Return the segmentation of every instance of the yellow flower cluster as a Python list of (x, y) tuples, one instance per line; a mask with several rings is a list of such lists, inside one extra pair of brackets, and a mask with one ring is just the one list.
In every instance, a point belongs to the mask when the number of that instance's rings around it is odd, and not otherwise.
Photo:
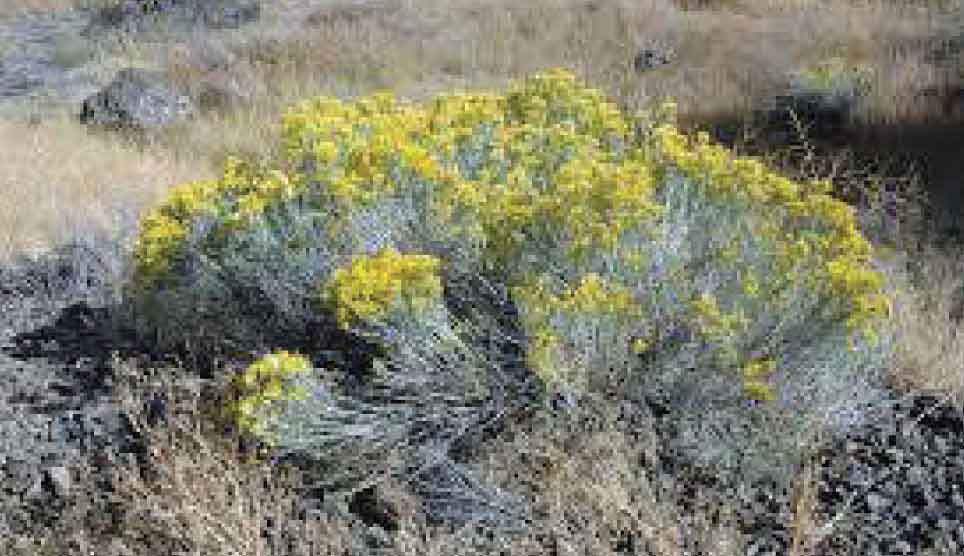
[[(729, 314), (723, 313), (720, 309), (715, 296), (704, 293), (691, 302), (695, 323), (695, 329), (705, 338), (709, 340), (711, 345), (720, 350), (717, 354), (721, 363), (725, 366), (738, 365), (740, 355), (735, 346), (736, 342), (747, 330), (750, 323), (742, 310), (737, 310)], [(749, 388), (749, 384), (745, 382), (744, 386)]]
[(567, 373), (563, 370), (565, 363), (564, 359), (560, 354), (561, 341), (557, 335), (553, 334), (546, 329), (541, 329), (532, 333), (530, 344), (527, 355), (527, 360), (529, 365), (543, 383), (548, 386), (564, 383)]
[[(451, 94), (438, 96), (423, 108), (399, 105), (387, 92), (349, 104), (327, 98), (313, 100), (285, 113), (284, 134), (289, 160), (312, 172), (292, 179), (323, 186), (334, 202), (343, 208), (369, 202), (394, 191), (405, 174), (431, 184), (436, 191), (433, 211), (441, 221), (457, 230), (468, 230), (487, 239), (488, 253), (496, 263), (516, 257), (538, 230), (566, 230), (572, 255), (578, 259), (594, 248), (613, 249), (620, 232), (660, 213), (651, 200), (655, 182), (642, 161), (617, 161), (610, 149), (613, 141), (625, 144), (631, 126), (615, 105), (605, 102), (602, 92), (579, 85), (570, 71), (553, 70), (515, 84), (507, 95), (481, 94)], [(490, 134), (486, 155), (472, 176), (463, 175), (458, 162), (459, 151), (484, 130)]]
[(770, 359), (763, 358), (750, 361), (744, 367), (743, 371), (744, 383), (744, 392), (752, 399), (760, 401), (771, 401), (775, 399), (776, 395), (772, 388), (766, 381), (766, 377), (774, 372), (775, 368), (775, 362)]
[[(296, 186), (289, 181), (285, 175), (277, 171), (260, 171), (233, 157), (227, 161), (222, 179), (193, 182), (173, 188), (164, 203), (150, 210), (141, 220), (139, 232), (134, 249), (135, 271), (135, 288), (139, 291), (152, 286), (170, 270), (174, 258), (188, 236), (194, 219), (204, 215), (220, 218), (223, 228), (217, 233), (224, 234), (248, 224), (259, 216), (269, 204), (283, 198), (292, 198), (296, 192)], [(225, 201), (230, 197), (236, 200), (233, 207)]]
[[(191, 230), (192, 220), (203, 214), (216, 218), (215, 234), (229, 233), (250, 225), (274, 203), (304, 195), (338, 216), (387, 196), (410, 194), (415, 189), (428, 190), (434, 228), (454, 230), (481, 240), (487, 261), (506, 270), (528, 312), (528, 329), (536, 339), (535, 359), (546, 359), (561, 343), (549, 326), (550, 316), (587, 314), (642, 318), (631, 294), (591, 273), (576, 288), (555, 296), (530, 279), (547, 269), (526, 267), (527, 254), (561, 249), (577, 276), (588, 270), (595, 257), (628, 258), (640, 270), (645, 249), (623, 242), (628, 232), (645, 234), (666, 209), (654, 200), (668, 173), (677, 173), (719, 201), (752, 209), (756, 228), (774, 248), (776, 271), (762, 284), (758, 276), (746, 275), (744, 290), (750, 298), (784, 290), (787, 284), (801, 282), (844, 302), (849, 326), (872, 332), (870, 322), (889, 313), (889, 300), (881, 293), (882, 276), (869, 269), (870, 246), (856, 228), (852, 209), (828, 196), (830, 182), (797, 183), (769, 171), (758, 160), (733, 157), (726, 149), (711, 144), (706, 133), (690, 140), (669, 123), (675, 113), (672, 103), (659, 107), (659, 120), (640, 142), (634, 124), (598, 90), (585, 87), (567, 70), (552, 70), (513, 84), (507, 94), (448, 94), (421, 105), (400, 104), (390, 92), (346, 102), (322, 96), (289, 109), (283, 116), (283, 138), (289, 174), (256, 170), (232, 159), (220, 180), (189, 184), (174, 190), (166, 202), (143, 218), (136, 253), (138, 284), (150, 285), (167, 271)], [(342, 326), (381, 318), (404, 302), (417, 312), (438, 300), (441, 290), (437, 259), (387, 250), (374, 256), (356, 257), (349, 267), (337, 270), (323, 289)], [(704, 333), (711, 338), (733, 336), (740, 319), (721, 313), (714, 300), (699, 298), (691, 306)], [(793, 276), (802, 259), (821, 260), (806, 276)], [(722, 252), (724, 260), (737, 265), (742, 258), (736, 243)]]
[(371, 201), (382, 195), (395, 191), (398, 179), (391, 172), (406, 169), (427, 180), (439, 179), (440, 169), (427, 146), (431, 123), (422, 109), (414, 106), (400, 106), (390, 93), (378, 93), (349, 104), (334, 99), (322, 97), (302, 104), (287, 111), (283, 118), (283, 134), (288, 160), (296, 167), (306, 161), (311, 162), (311, 174), (297, 173), (293, 179), (298, 182), (321, 186), (326, 194), (341, 207), (350, 207)]
[(728, 336), (734, 335), (739, 331), (744, 331), (749, 323), (741, 311), (731, 314), (725, 314), (720, 310), (715, 296), (704, 292), (696, 299), (692, 303), (696, 320), (696, 326), (698, 331), (705, 336), (722, 341)]
[(305, 357), (285, 351), (279, 351), (265, 356), (251, 365), (242, 373), (233, 378), (231, 392), (239, 397), (227, 406), (228, 413), (242, 429), (252, 432), (263, 438), (267, 438), (266, 421), (260, 412), (266, 408), (272, 409), (273, 414), (278, 414), (277, 408), (272, 408), (272, 402), (284, 400), (304, 400), (308, 395), (302, 388), (290, 387), (287, 381), (296, 374), (309, 372), (312, 368), (311, 362)]
[(884, 277), (870, 267), (871, 246), (858, 230), (852, 207), (828, 195), (830, 182), (817, 181), (801, 186), (768, 170), (756, 160), (735, 158), (720, 147), (708, 144), (708, 137), (701, 133), (694, 142), (672, 127), (664, 125), (654, 130), (660, 160), (694, 182), (704, 187), (707, 193), (730, 202), (741, 202), (767, 221), (760, 229), (774, 245), (777, 256), (775, 267), (781, 271), (775, 280), (788, 280), (787, 274), (805, 257), (812, 255), (825, 262), (809, 276), (797, 277), (819, 290), (845, 303), (849, 309), (848, 324), (852, 332), (859, 329), (874, 341), (873, 324), (878, 318), (890, 315), (890, 300), (882, 292)]
[(546, 128), (559, 121), (572, 121), (576, 133), (590, 136), (600, 140), (610, 135), (624, 136), (630, 131), (630, 126), (616, 105), (605, 100), (605, 96), (600, 90), (586, 87), (577, 81), (575, 75), (568, 70), (556, 68), (536, 75), (528, 79), (521, 86), (516, 86), (507, 96), (507, 114), (510, 122), (524, 122), (539, 128)]
[(564, 373), (565, 359), (559, 350), (563, 343), (561, 338), (554, 331), (553, 322), (560, 318), (568, 319), (601, 318), (627, 322), (637, 322), (645, 317), (630, 290), (618, 284), (609, 283), (597, 274), (591, 273), (584, 276), (576, 287), (565, 288), (561, 294), (553, 294), (545, 279), (539, 279), (523, 286), (517, 286), (512, 289), (515, 298), (522, 303), (525, 329), (533, 332), (532, 348), (528, 356), (530, 364), (536, 373), (547, 383), (556, 383), (563, 380), (563, 375), (573, 373), (571, 369)]
[(347, 329), (358, 322), (370, 322), (379, 320), (395, 309), (410, 309), (416, 316), (440, 299), (442, 291), (438, 259), (425, 255), (403, 255), (392, 249), (387, 249), (371, 257), (356, 257), (349, 267), (336, 270), (325, 290), (323, 298), (335, 307), (339, 323)]

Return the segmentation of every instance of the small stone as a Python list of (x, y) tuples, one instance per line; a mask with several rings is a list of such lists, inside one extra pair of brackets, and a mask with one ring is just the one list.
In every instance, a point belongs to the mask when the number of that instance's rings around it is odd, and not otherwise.
[(356, 515), (366, 524), (372, 526), (377, 526), (387, 531), (396, 531), (398, 527), (399, 513), (392, 502), (386, 499), (376, 485), (361, 490), (353, 495), (348, 507), (349, 511)]
[(199, 26), (211, 29), (234, 29), (259, 19), (261, 15), (261, 3), (257, 0), (122, 0), (98, 10), (87, 32), (92, 33), (109, 29), (118, 30), (129, 33), (136, 33), (158, 28), (163, 24), (167, 26), (187, 30)]
[(634, 59), (634, 68), (636, 72), (644, 72), (671, 63), (674, 58), (672, 51), (653, 47), (648, 48), (643, 48), (638, 51)]
[(886, 499), (876, 494), (871, 493), (867, 495), (866, 499), (868, 505), (871, 510), (876, 513), (883, 509), (887, 508), (890, 504)]
[(71, 483), (69, 471), (65, 466), (54, 466), (44, 470), (42, 486), (45, 490), (60, 499), (66, 498), (69, 494)]
[(114, 128), (126, 128), (145, 129), (163, 127), (184, 118), (192, 116), (196, 110), (190, 97), (175, 89), (161, 73), (134, 68), (129, 68), (119, 72), (113, 81), (105, 88), (84, 100), (79, 118), (81, 123)]

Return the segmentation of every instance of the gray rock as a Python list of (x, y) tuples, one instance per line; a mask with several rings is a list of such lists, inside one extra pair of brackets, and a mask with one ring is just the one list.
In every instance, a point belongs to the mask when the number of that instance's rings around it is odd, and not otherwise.
[(657, 47), (646, 47), (639, 50), (635, 56), (633, 63), (635, 71), (640, 73), (660, 67), (669, 64), (675, 60), (675, 52), (671, 49), (665, 49)]
[[(113, 373), (107, 361), (120, 338), (103, 308), (90, 307), (83, 301), (96, 287), (77, 276), (107, 271), (90, 268), (110, 257), (100, 249), (55, 249), (52, 255), (0, 269), (0, 279), (7, 287), (0, 289), (0, 404), (0, 532), (14, 534), (37, 532), (54, 525), (78, 493), (72, 477), (79, 469), (93, 468), (93, 481), (106, 494), (110, 489), (112, 474), (119, 464), (137, 464), (143, 470), (150, 470), (145, 440), (133, 427), (134, 416), (112, 399)], [(165, 407), (145, 397), (148, 420), (163, 421)], [(21, 313), (37, 313), (40, 307), (44, 314), (24, 318)]]
[(55, 465), (43, 469), (38, 479), (30, 489), (28, 493), (28, 497), (35, 498), (46, 496), (52, 496), (60, 499), (64, 499), (68, 497), (70, 493), (70, 484), (71, 480), (69, 471), (67, 467), (63, 465)]
[(138, 33), (161, 27), (186, 30), (198, 27), (213, 29), (233, 29), (259, 19), (261, 15), (261, 6), (258, 0), (122, 0), (103, 8), (94, 14), (88, 33), (94, 32), (98, 29), (113, 29), (128, 33)]
[(55, 525), (77, 493), (73, 484), (73, 470), (92, 468), (93, 480), (99, 490), (108, 493), (117, 465), (138, 463), (147, 466), (146, 450), (138, 434), (123, 425), (126, 416), (122, 410), (107, 402), (101, 401), (91, 404), (82, 404), (82, 411), (56, 412), (52, 414), (31, 415), (28, 408), (15, 408), (0, 415), (0, 429), (9, 441), (0, 453), (0, 514), (4, 515), (0, 528), (16, 534), (30, 534)]
[(85, 83), (85, 70), (80, 67), (89, 62), (92, 51), (90, 44), (77, 39), (78, 32), (85, 24), (87, 19), (83, 13), (67, 10), (53, 10), (41, 12), (30, 12), (3, 19), (0, 23), (0, 45), (17, 47), (11, 48), (0, 48), (0, 100), (13, 99), (42, 90), (46, 99), (53, 94), (59, 96), (76, 87), (83, 87)]
[(107, 87), (86, 99), (83, 103), (80, 115), (80, 121), (85, 124), (113, 128), (131, 128), (144, 130), (166, 126), (181, 119), (193, 116), (197, 109), (189, 96), (179, 91), (168, 82), (162, 73), (141, 69), (129, 68), (121, 71)]
[(964, 504), (959, 493), (964, 475), (964, 416), (960, 409), (945, 404), (930, 396), (915, 395), (905, 399), (898, 399), (886, 416), (878, 422), (862, 427), (855, 433), (830, 445), (823, 453), (826, 462), (818, 489), (819, 511), (824, 521), (839, 512), (843, 517), (840, 527), (828, 540), (827, 548), (832, 551), (856, 540), (859, 554), (922, 553), (937, 546), (939, 541), (947, 548), (952, 543), (953, 553), (960, 553), (964, 548), (955, 537), (953, 528), (946, 525), (964, 523)]

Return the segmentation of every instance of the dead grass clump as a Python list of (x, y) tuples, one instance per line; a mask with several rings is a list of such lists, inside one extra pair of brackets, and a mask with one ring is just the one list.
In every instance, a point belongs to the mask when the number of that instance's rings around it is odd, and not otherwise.
[(895, 382), (903, 389), (942, 395), (948, 398), (959, 407), (964, 407), (964, 375), (961, 371), (961, 363), (964, 359), (964, 335), (962, 331), (962, 310), (964, 306), (964, 260), (959, 252), (928, 247), (916, 263), (919, 282), (907, 284), (902, 290), (894, 315), (904, 332), (897, 353), (899, 367), (895, 371)]
[[(620, 425), (612, 407), (608, 403), (586, 398), (571, 414), (561, 413), (546, 415), (529, 423), (516, 424), (504, 437), (487, 446), (484, 466), (488, 478), (512, 489), (524, 485), (533, 501), (533, 513), (539, 517), (531, 532), (512, 542), (518, 553), (552, 554), (557, 552), (615, 555), (621, 550), (662, 555), (681, 555), (695, 546), (709, 554), (739, 554), (743, 541), (726, 509), (687, 520), (674, 497), (671, 480), (658, 469), (646, 469), (640, 462), (656, 462), (659, 441), (648, 421), (630, 431)], [(522, 547), (538, 547), (527, 553)]]

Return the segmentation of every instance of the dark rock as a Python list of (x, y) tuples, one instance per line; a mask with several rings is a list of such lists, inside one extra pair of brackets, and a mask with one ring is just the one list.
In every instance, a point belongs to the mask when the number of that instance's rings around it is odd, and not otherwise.
[(954, 553), (964, 552), (964, 536), (960, 526), (964, 521), (964, 416), (960, 409), (945, 404), (930, 395), (914, 395), (898, 401), (893, 410), (893, 416), (836, 441), (821, 452), (827, 463), (822, 474), (818, 497), (822, 524), (838, 513), (843, 516), (840, 526), (827, 538), (828, 553), (841, 554), (845, 545), (855, 545), (860, 554), (922, 553), (940, 545)]
[(375, 485), (356, 492), (349, 501), (348, 510), (360, 518), (367, 525), (380, 527), (384, 530), (393, 532), (398, 530), (399, 511), (390, 500), (386, 500), (377, 485)]
[(153, 427), (159, 426), (162, 422), (169, 425), (168, 405), (166, 396), (162, 394), (155, 394), (149, 400), (144, 403), (144, 412), (148, 426)]
[[(112, 492), (112, 478), (119, 465), (134, 463), (147, 472), (151, 467), (144, 438), (132, 428), (130, 416), (112, 403), (102, 400), (95, 402), (80, 403), (77, 410), (59, 411), (31, 415), (29, 407), (2, 415), (4, 434), (11, 434), (9, 449), (0, 450), (0, 513), (5, 517), (0, 526), (19, 533), (42, 530), (55, 525), (75, 494), (72, 484), (73, 469), (93, 468), (92, 479), (98, 490), (106, 494)], [(14, 428), (5, 426), (15, 419), (19, 426)]]
[(21, 256), (10, 264), (0, 267), (0, 296), (20, 296), (55, 295), (59, 293), (74, 294), (86, 293), (107, 284), (107, 278), (112, 274), (110, 253), (92, 242), (71, 241), (39, 256)]
[(673, 51), (669, 49), (663, 49), (656, 47), (647, 47), (639, 50), (634, 58), (633, 64), (635, 71), (641, 73), (670, 63), (674, 61), (675, 55)]
[(163, 25), (176, 29), (190, 29), (200, 26), (210, 29), (233, 29), (259, 19), (261, 15), (261, 6), (258, 0), (123, 0), (98, 10), (87, 33), (93, 32), (98, 28), (114, 29), (129, 33), (143, 32)]
[(194, 104), (188, 95), (184, 94), (168, 83), (163, 73), (140, 69), (130, 68), (121, 71), (107, 87), (84, 100), (79, 120), (86, 124), (111, 128), (130, 128), (143, 130), (166, 126), (183, 118), (192, 116), (195, 112)]
[(171, 12), (180, 5), (183, 4), (183, 0), (123, 0), (113, 5), (109, 5), (103, 8), (99, 14), (105, 24), (120, 25), (129, 20), (146, 16)]
[(390, 19), (394, 13), (398, 10), (398, 6), (393, 3), (382, 0), (354, 0), (350, 2), (338, 2), (323, 6), (309, 14), (305, 19), (305, 24), (312, 27), (325, 26), (342, 26), (355, 24), (366, 19), (378, 16), (387, 16), (386, 19)]
[(115, 349), (121, 356), (155, 355), (151, 346), (139, 342), (126, 320), (128, 316), (116, 304), (116, 295), (112, 291), (123, 274), (124, 258), (121, 246), (99, 241), (79, 242), (74, 241), (37, 256), (24, 257), (0, 268), (0, 302), (4, 308), (0, 315), (9, 334), (0, 345), (0, 353), (23, 361), (42, 358), (77, 370), (69, 373), (73, 379), (90, 378), (89, 386), (99, 387), (96, 374), (101, 374)]
[[(825, 440), (815, 452), (817, 501), (815, 524), (822, 527), (839, 514), (841, 518), (813, 555), (862, 554), (877, 556), (896, 554), (921, 554), (935, 548), (941, 554), (964, 553), (964, 440), (964, 414), (961, 409), (921, 394), (902, 396), (893, 392), (873, 418), (849, 431)], [(640, 458), (640, 464), (655, 485), (665, 474), (674, 477), (670, 494), (686, 517), (698, 510), (710, 513), (721, 504), (734, 505), (741, 532), (749, 538), (748, 554), (786, 554), (790, 547), (792, 515), (790, 485), (777, 485), (767, 481), (748, 483), (735, 488), (712, 470), (694, 466), (667, 447), (674, 432), (657, 418), (655, 430), (658, 440), (655, 458)], [(655, 413), (641, 402), (632, 405), (631, 412)], [(631, 414), (625, 414), (623, 420), (630, 429)], [(640, 438), (651, 445), (654, 441)]]
[(133, 331), (116, 323), (110, 308), (90, 306), (81, 300), (62, 309), (52, 323), (13, 336), (8, 344), (0, 349), (0, 353), (24, 361), (43, 358), (47, 363), (59, 364), (63, 370), (58, 375), (57, 380), (49, 383), (46, 388), (59, 391), (61, 396), (79, 396), (86, 399), (107, 393), (111, 387), (113, 376), (110, 366), (111, 353), (116, 353), (123, 356), (150, 354), (161, 360), (160, 354), (153, 354), (150, 347), (137, 340)]
[(222, 6), (216, 6), (212, 3), (204, 4), (201, 13), (201, 19), (206, 27), (213, 29), (235, 29), (245, 24), (253, 22), (259, 19), (261, 14), (261, 4), (252, 0), (247, 2), (222, 2)]
[[(109, 266), (107, 251), (96, 256), (76, 248), (55, 250), (50, 254), (3, 269), (0, 275), (7, 291), (0, 292), (6, 329), (0, 353), (0, 489), (0, 530), (7, 532), (36, 532), (55, 525), (72, 499), (81, 494), (74, 492), (71, 478), (76, 470), (93, 468), (93, 481), (101, 494), (111, 493), (112, 477), (120, 463), (135, 464), (141, 472), (149, 475), (153, 466), (148, 456), (146, 440), (135, 425), (138, 418), (112, 398), (115, 377), (111, 360), (115, 354), (120, 356), (137, 354), (136, 345), (124, 342), (125, 332), (115, 326), (110, 308), (94, 307), (87, 302), (94, 284), (80, 284), (95, 275), (101, 280), (109, 273), (107, 268), (94, 268), (99, 260)], [(163, 422), (166, 411), (145, 395), (148, 424)], [(25, 317), (39, 306), (49, 318)]]

